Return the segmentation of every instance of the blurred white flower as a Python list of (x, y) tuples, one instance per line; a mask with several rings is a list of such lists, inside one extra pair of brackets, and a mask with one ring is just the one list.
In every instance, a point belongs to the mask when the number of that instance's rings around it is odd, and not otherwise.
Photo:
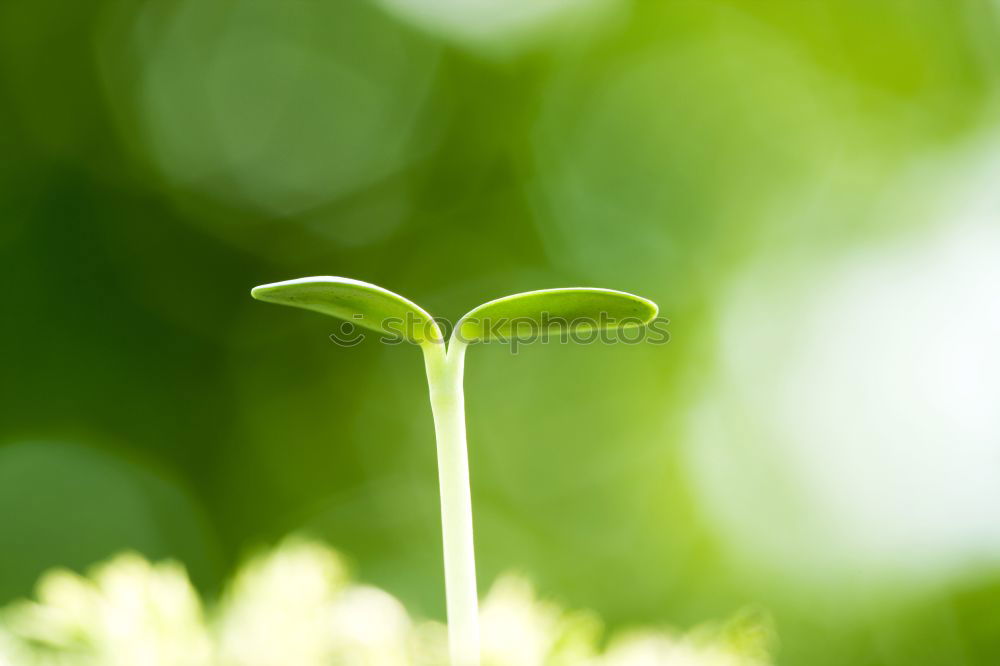
[(17, 658), (17, 652), (14, 643), (6, 633), (0, 631), (0, 666), (13, 666), (24, 662)]
[(500, 578), (494, 585), (481, 606), (481, 639), (484, 666), (539, 666), (556, 663), (580, 663), (592, 656), (594, 643), (599, 633), (600, 625), (596, 618), (583, 614), (567, 614), (554, 604), (538, 600), (531, 585), (523, 579), (509, 575)]
[(122, 554), (96, 569), (89, 579), (65, 570), (56, 570), (45, 575), (39, 582), (36, 601), (15, 604), (3, 616), (7, 627), (39, 664), (99, 664), (103, 666), (206, 666), (213, 663), (211, 644), (198, 597), (181, 566), (170, 563), (153, 565), (136, 554)]
[[(436, 622), (414, 623), (400, 602), (383, 590), (351, 583), (340, 557), (326, 546), (292, 538), (271, 552), (252, 558), (237, 574), (207, 618), (183, 569), (175, 564), (151, 564), (135, 554), (121, 555), (94, 570), (89, 578), (65, 571), (49, 572), (38, 585), (37, 601), (21, 602), (3, 611), (0, 633), (0, 666), (402, 666), (441, 666), (447, 663), (446, 627)], [(566, 612), (554, 603), (539, 600), (530, 584), (515, 576), (501, 577), (483, 601), (481, 610), (483, 666), (764, 666), (759, 632), (748, 641), (745, 634), (697, 633), (677, 638), (650, 630), (614, 640), (605, 656), (596, 653), (601, 631), (600, 621), (590, 613)]]
[(734, 652), (723, 645), (700, 645), (689, 639), (673, 639), (665, 635), (649, 632), (626, 635), (613, 642), (605, 656), (598, 663), (602, 666), (754, 666), (762, 663), (751, 657)]
[(252, 559), (241, 569), (224, 595), (217, 622), (220, 663), (226, 666), (280, 666), (287, 664), (309, 666), (329, 663), (332, 650), (329, 632), (330, 609), (337, 596), (347, 584), (346, 569), (336, 554), (320, 545), (298, 541), (289, 541), (275, 551)]
[(334, 603), (330, 617), (330, 628), (333, 645), (343, 664), (381, 666), (405, 666), (410, 663), (409, 646), (413, 626), (407, 612), (400, 602), (386, 592), (373, 587), (355, 585), (347, 588), (338, 600)]

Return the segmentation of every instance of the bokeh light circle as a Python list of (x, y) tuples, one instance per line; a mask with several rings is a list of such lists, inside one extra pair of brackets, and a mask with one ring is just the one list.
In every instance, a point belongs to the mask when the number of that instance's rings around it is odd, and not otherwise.
[(756, 265), (743, 275), (726, 303), (720, 329), (718, 374), (706, 387), (707, 394), (693, 414), (688, 459), (706, 508), (744, 561), (836, 587), (846, 580), (931, 582), (977, 570), (1000, 562), (1000, 360), (1000, 231), (996, 226), (1000, 200), (993, 185), (1000, 170), (995, 158), (968, 168), (968, 154), (961, 170), (929, 169), (904, 188), (893, 209), (896, 215), (922, 208), (929, 223), (862, 249), (847, 249), (810, 261), (775, 261)]
[[(152, 4), (108, 22), (122, 51), (109, 50), (103, 58), (113, 104), (127, 110), (121, 127), (137, 131), (136, 143), (172, 185), (229, 204), (277, 215), (295, 214), (330, 202), (402, 170), (434, 143), (434, 134), (424, 112), (435, 73), (439, 49), (360, 0), (335, 2), (238, 0), (216, 3), (191, 0), (176, 3), (169, 11)], [(121, 60), (138, 62), (135, 73), (122, 71)]]

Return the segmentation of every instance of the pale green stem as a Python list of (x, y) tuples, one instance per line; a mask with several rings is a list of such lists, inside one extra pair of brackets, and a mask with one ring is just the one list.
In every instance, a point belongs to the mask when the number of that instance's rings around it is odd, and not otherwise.
[(427, 342), (423, 346), (436, 434), (442, 519), (449, 644), (452, 666), (480, 666), (480, 645), (477, 588), (475, 569), (472, 514), (464, 406), (463, 379), (465, 344), (453, 339), (446, 350), (444, 342)]

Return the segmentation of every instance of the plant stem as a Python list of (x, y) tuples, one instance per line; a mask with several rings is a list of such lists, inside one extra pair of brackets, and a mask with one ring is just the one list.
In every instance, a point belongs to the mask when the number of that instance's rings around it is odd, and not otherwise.
[(464, 406), (463, 381), (465, 344), (453, 339), (447, 348), (443, 342), (428, 342), (423, 346), (436, 434), (441, 504), (449, 644), (452, 666), (480, 666), (480, 650), (477, 587), (475, 569), (472, 514)]

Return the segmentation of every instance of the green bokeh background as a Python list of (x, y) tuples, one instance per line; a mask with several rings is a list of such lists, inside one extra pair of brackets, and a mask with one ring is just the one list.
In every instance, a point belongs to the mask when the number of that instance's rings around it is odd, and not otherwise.
[[(613, 626), (656, 623), (689, 626), (757, 606), (772, 614), (780, 640), (778, 663), (808, 666), (990, 664), (1000, 661), (1000, 569), (997, 548), (955, 571), (880, 581), (879, 569), (850, 575), (801, 555), (794, 575), (748, 554), (707, 510), (691, 467), (688, 419), (700, 396), (714, 393), (726, 296), (748, 267), (796, 255), (805, 266), (851, 248), (870, 248), (922, 226), (920, 189), (887, 213), (880, 197), (926, 156), (973, 144), (1000, 121), (1000, 6), (985, 0), (843, 1), (660, 0), (583, 3), (509, 25), (495, 19), (515, 9), (447, 17), (447, 3), (429, 1), (420, 21), (391, 3), (350, 0), (93, 0), (5, 0), (0, 6), (0, 264), (5, 284), (0, 332), (0, 602), (29, 593), (38, 574), (55, 564), (83, 568), (125, 548), (181, 560), (209, 595), (248, 550), (296, 531), (317, 535), (347, 554), (363, 580), (384, 586), (420, 615), (443, 616), (443, 582), (432, 423), (419, 351), (367, 342), (347, 350), (329, 342), (333, 320), (250, 301), (252, 285), (310, 275), (344, 275), (383, 285), (453, 321), (476, 304), (520, 290), (579, 285), (619, 288), (652, 298), (672, 322), (666, 346), (529, 346), (516, 355), (497, 345), (472, 349), (467, 362), (467, 409), (481, 586), (508, 569), (524, 572), (548, 596), (597, 611)], [(764, 479), (782, 462), (749, 455)], [(794, 484), (784, 489), (783, 504), (798, 503)]]

